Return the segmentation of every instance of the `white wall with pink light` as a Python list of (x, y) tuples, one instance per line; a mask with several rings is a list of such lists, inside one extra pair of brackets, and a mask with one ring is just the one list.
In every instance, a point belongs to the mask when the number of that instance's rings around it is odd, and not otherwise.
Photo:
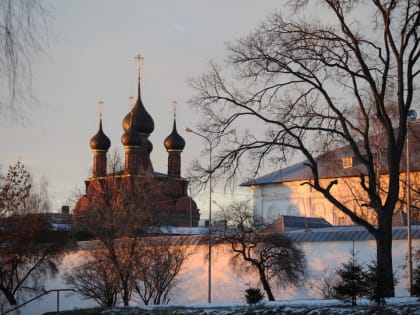
[[(276, 300), (309, 299), (320, 298), (319, 292), (312, 285), (321, 275), (325, 271), (334, 271), (344, 262), (349, 259), (353, 243), (348, 241), (339, 241), (335, 242), (315, 242), (299, 243), (306, 255), (308, 271), (305, 283), (299, 288), (275, 288)], [(240, 276), (235, 273), (230, 264), (231, 253), (228, 245), (218, 245), (213, 248), (212, 262), (212, 303), (244, 302), (244, 290), (250, 286), (258, 286), (258, 276), (250, 274)], [(180, 274), (177, 288), (172, 292), (170, 304), (206, 304), (208, 297), (208, 266), (207, 261), (208, 245), (192, 245), (188, 247), (193, 253)], [(407, 296), (407, 283), (406, 270), (402, 268), (406, 264), (407, 244), (406, 240), (395, 240), (393, 244), (393, 265), (395, 273), (399, 277), (399, 282), (396, 288), (396, 296)], [(79, 262), (84, 251), (70, 252), (64, 257), (60, 269), (60, 275), (55, 279), (47, 283), (47, 289), (58, 289), (67, 287), (60, 277), (62, 273), (74, 266)], [(41, 314), (48, 311), (55, 311), (57, 304), (57, 295), (53, 293), (23, 308), (20, 314)], [(78, 294), (62, 292), (60, 296), (60, 310), (97, 306), (93, 301), (82, 299)], [(375, 241), (359, 241), (354, 243), (359, 262), (369, 262), (375, 257)], [(420, 246), (420, 240), (413, 240), (413, 247)], [(142, 304), (138, 301), (133, 299), (132, 305)]]

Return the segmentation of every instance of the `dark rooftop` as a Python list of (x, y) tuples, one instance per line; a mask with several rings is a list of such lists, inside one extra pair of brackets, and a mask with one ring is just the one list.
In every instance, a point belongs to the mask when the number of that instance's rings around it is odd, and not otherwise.
[[(374, 237), (364, 228), (360, 226), (347, 226), (339, 227), (335, 226), (330, 228), (317, 229), (306, 231), (296, 231), (286, 232), (285, 234), (293, 240), (297, 242), (326, 242), (349, 241), (365, 241), (374, 240)], [(394, 227), (392, 235), (393, 240), (403, 240), (407, 239), (407, 227)], [(420, 226), (412, 226), (412, 239), (420, 239)]]
[(323, 218), (319, 218), (298, 216), (283, 215), (278, 218), (265, 229), (265, 231), (270, 232), (275, 232), (282, 233), (295, 230), (301, 230), (316, 229), (329, 227), (333, 226)]

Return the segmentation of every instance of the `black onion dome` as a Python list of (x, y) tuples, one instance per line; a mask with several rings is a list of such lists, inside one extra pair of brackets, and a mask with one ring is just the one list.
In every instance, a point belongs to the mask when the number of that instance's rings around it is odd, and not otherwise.
[(171, 133), (164, 141), (164, 145), (167, 151), (175, 150), (180, 151), (184, 150), (185, 145), (185, 141), (178, 133), (176, 127), (176, 122), (174, 119), (173, 128), (173, 129)]
[(135, 131), (139, 133), (145, 134), (149, 134), (153, 132), (154, 128), (154, 123), (153, 119), (149, 113), (148, 113), (143, 104), (140, 96), (139, 96), (132, 110), (124, 117), (123, 122), (123, 128), (125, 132), (130, 128), (131, 124), (131, 112), (133, 116), (133, 123), (135, 126)]
[(111, 141), (110, 140), (105, 134), (103, 131), (102, 126), (102, 119), (100, 119), (99, 128), (98, 132), (91, 138), (90, 142), (90, 146), (92, 150), (105, 150), (105, 151), (109, 149), (111, 145)]
[(146, 141), (146, 145), (145, 143), (147, 151), (150, 154), (151, 153), (153, 149), (153, 145), (151, 141), (146, 137), (145, 136)]
[(123, 134), (121, 138), (121, 141), (124, 146), (141, 146), (143, 143), (142, 138), (143, 136), (130, 128), (130, 129)]

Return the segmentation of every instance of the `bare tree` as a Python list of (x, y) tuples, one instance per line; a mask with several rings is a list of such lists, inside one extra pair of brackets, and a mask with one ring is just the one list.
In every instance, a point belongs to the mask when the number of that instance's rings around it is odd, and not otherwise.
[(142, 256), (141, 248), (146, 229), (154, 222), (157, 196), (159, 196), (161, 189), (148, 178), (140, 176), (124, 176), (121, 170), (121, 160), (118, 154), (114, 152), (107, 165), (110, 175), (102, 178), (96, 178), (90, 181), (87, 194), (81, 198), (86, 205), (83, 210), (75, 213), (75, 219), (78, 230), (85, 231), (93, 238), (99, 241), (104, 248), (104, 253), (118, 278), (122, 302), (126, 306), (128, 305), (139, 279), (139, 273), (136, 267)]
[[(177, 284), (177, 277), (191, 252), (181, 244), (172, 247), (163, 237), (144, 237), (137, 239), (136, 247), (130, 242), (118, 240), (115, 249), (115, 259), (100, 241), (96, 244), (97, 248), (90, 251), (83, 256), (81, 262), (64, 276), (65, 282), (86, 298), (93, 299), (102, 306), (113, 306), (117, 304), (120, 294), (123, 299), (125, 295), (124, 290), (128, 291), (129, 300), (134, 290), (146, 305), (152, 303), (156, 305), (161, 304), (167, 304), (170, 300), (169, 294), (173, 291)], [(125, 273), (125, 277), (121, 278), (121, 273)], [(126, 281), (127, 288), (123, 289)], [(114, 261), (118, 260), (118, 266)]]
[(80, 294), (86, 298), (95, 300), (99, 305), (108, 307), (115, 306), (118, 301), (118, 297), (121, 292), (120, 282), (117, 274), (114, 269), (114, 267), (109, 260), (107, 254), (102, 250), (98, 249), (87, 253), (82, 258), (82, 262), (64, 275), (65, 282), (76, 290)]
[(257, 274), (269, 300), (274, 302), (275, 298), (272, 289), (273, 280), (278, 287), (284, 287), (288, 285), (299, 285), (305, 273), (305, 257), (303, 251), (291, 240), (283, 234), (264, 233), (263, 229), (264, 225), (260, 224), (260, 221), (254, 219), (251, 211), (244, 202), (238, 202), (222, 212), (222, 217), (226, 223), (226, 228), (225, 232), (216, 236), (217, 242), (222, 242), (229, 243), (234, 254), (231, 261), (235, 271), (239, 274), (246, 274), (253, 272)]
[(46, 178), (42, 176), (39, 186), (39, 192), (32, 192), (29, 197), (28, 201), (27, 206), (28, 211), (34, 213), (41, 213), (45, 214), (49, 212), (51, 208), (51, 204), (49, 199), (48, 196), (48, 182)]
[(155, 305), (166, 304), (170, 302), (169, 294), (176, 287), (177, 283), (176, 278), (180, 272), (189, 254), (186, 248), (178, 245), (176, 247), (168, 244), (160, 238), (159, 244), (150, 244), (142, 248), (140, 259), (136, 265), (139, 276), (139, 281), (135, 288), (137, 293), (146, 306), (151, 302)]
[(151, 211), (154, 207), (155, 193), (159, 190), (144, 182), (138, 181), (138, 179), (130, 177), (110, 176), (105, 179), (100, 179), (90, 184), (89, 188), (93, 192), (90, 196), (89, 205), (87, 209), (76, 215), (76, 221), (79, 228), (86, 231), (95, 239), (99, 240), (105, 248), (108, 258), (112, 264), (118, 276), (121, 288), (122, 300), (124, 305), (128, 305), (134, 288), (134, 284), (137, 278), (135, 266), (140, 256), (139, 248), (140, 246), (140, 240), (144, 235), (144, 230), (151, 222)]
[(0, 188), (0, 291), (11, 305), (15, 305), (20, 297), (24, 294), (33, 294), (43, 290), (43, 283), (46, 277), (53, 276), (57, 273), (57, 263), (61, 257), (60, 251), (66, 240), (66, 233), (50, 231), (45, 216), (31, 212), (28, 206), (31, 194), (31, 176), (19, 160), (15, 165), (10, 166), (7, 175), (1, 178)]
[(317, 290), (323, 299), (329, 299), (336, 298), (337, 296), (336, 290), (333, 288), (337, 286), (339, 280), (337, 274), (335, 270), (323, 270), (319, 275), (313, 276), (309, 283), (309, 285)]
[[(382, 296), (394, 296), (392, 256), (392, 215), (399, 199), (401, 162), (407, 130), (407, 115), (419, 93), (415, 83), (420, 73), (418, 62), (420, 51), (418, 29), (420, 18), (418, 0), (397, 1), (393, 0), (381, 1), (375, 0), (353, 1), (321, 0), (288, 1), (294, 11), (273, 14), (251, 34), (228, 46), (229, 57), (223, 73), (222, 67), (213, 63), (209, 73), (190, 82), (197, 92), (190, 102), (202, 111), (205, 118), (199, 132), (210, 137), (219, 137), (220, 143), (213, 169), (202, 176), (219, 171), (231, 177), (244, 170), (240, 162), (247, 157), (252, 157), (247, 165), (255, 175), (266, 159), (276, 162), (287, 162), (292, 154), (298, 152), (303, 155), (314, 178), (305, 183), (319, 192), (339, 210), (369, 231), (376, 238), (378, 271)], [(377, 216), (377, 225), (371, 224), (341, 200), (340, 189), (332, 189), (340, 184), (340, 180), (323, 181), (319, 156), (338, 146), (348, 146), (350, 156), (358, 162), (359, 190), (367, 197), (370, 210)], [(377, 147), (373, 136), (378, 129), (372, 127), (372, 119), (380, 123), (382, 148), (384, 160), (378, 173), (375, 151)], [(225, 77), (229, 69), (238, 83), (236, 86)], [(317, 5), (321, 5), (323, 10), (311, 10)], [(225, 132), (231, 132), (229, 137), (220, 138)], [(325, 18), (316, 16), (316, 12), (322, 12)], [(362, 11), (364, 18), (356, 19)], [(382, 181), (381, 174), (387, 174)]]
[(0, 116), (15, 118), (19, 117), (18, 107), (26, 97), (30, 96), (31, 74), (31, 63), (39, 54), (43, 49), (48, 40), (47, 24), (48, 12), (45, 5), (42, 1), (34, 0), (0, 0), (0, 69), (1, 73), (0, 90), (2, 94), (0, 101)]

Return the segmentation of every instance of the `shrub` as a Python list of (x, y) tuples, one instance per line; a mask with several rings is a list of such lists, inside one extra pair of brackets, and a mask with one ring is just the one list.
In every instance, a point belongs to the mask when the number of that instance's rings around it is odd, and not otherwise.
[(412, 295), (419, 297), (420, 297), (420, 265), (414, 269), (413, 276), (413, 280)]
[(336, 292), (338, 298), (345, 300), (345, 301), (350, 300), (353, 306), (356, 305), (356, 301), (357, 297), (361, 297), (367, 295), (368, 291), (366, 280), (367, 273), (364, 270), (363, 266), (358, 262), (356, 258), (356, 254), (354, 250), (350, 251), (351, 256), (348, 262), (342, 264), (342, 267), (337, 270), (339, 278), (339, 283), (333, 288)]
[(252, 305), (256, 304), (261, 301), (264, 297), (264, 295), (259, 288), (249, 288), (244, 291), (246, 292), (245, 296), (247, 303)]

